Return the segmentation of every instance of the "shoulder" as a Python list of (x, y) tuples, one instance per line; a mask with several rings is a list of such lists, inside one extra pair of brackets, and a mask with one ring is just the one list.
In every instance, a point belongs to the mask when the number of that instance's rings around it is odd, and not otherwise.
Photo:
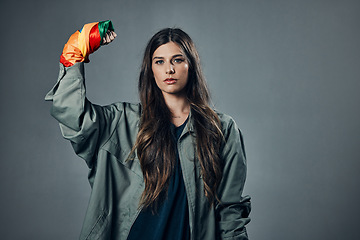
[[(115, 147), (121, 146), (122, 151), (126, 150), (130, 151), (136, 139), (137, 134), (140, 120), (141, 110), (141, 104), (139, 103), (120, 102), (116, 102), (109, 105), (102, 106), (105, 120), (106, 118), (105, 124), (106, 132), (108, 132), (107, 136), (104, 140), (104, 144), (101, 145), (104, 149), (108, 147), (113, 143)], [(108, 150), (112, 152), (118, 154), (117, 150)]]
[(224, 135), (225, 143), (223, 150), (223, 154), (227, 154), (233, 152), (241, 152), (241, 157), (242, 155), (244, 159), (246, 158), (245, 151), (243, 136), (243, 135), (240, 129), (234, 119), (230, 116), (226, 114), (219, 112), (215, 110), (221, 122), (223, 135)]
[(239, 132), (241, 132), (237, 124), (233, 118), (229, 115), (218, 111), (219, 110), (214, 110), (218, 116), (221, 123), (223, 133), (225, 137), (230, 134), (230, 132), (234, 131)]
[[(120, 123), (127, 123), (129, 122), (137, 124), (140, 120), (141, 112), (141, 107), (140, 103), (118, 102), (116, 102), (111, 104), (102, 106), (93, 104), (94, 108), (96, 109), (99, 114), (98, 115), (102, 120), (104, 127), (110, 129), (107, 131), (113, 131)], [(126, 127), (129, 124), (125, 124)]]
[(124, 113), (125, 115), (130, 116), (140, 116), (141, 112), (141, 104), (139, 103), (121, 102), (116, 102), (109, 105), (103, 106), (103, 108), (105, 111), (112, 112), (118, 112), (122, 114)]

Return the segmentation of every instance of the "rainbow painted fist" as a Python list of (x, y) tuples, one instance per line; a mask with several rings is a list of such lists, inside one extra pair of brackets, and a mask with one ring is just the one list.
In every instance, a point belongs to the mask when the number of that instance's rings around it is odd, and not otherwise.
[[(103, 44), (109, 43), (109, 32), (115, 31), (114, 30), (111, 20), (106, 20), (108, 21), (97, 22), (86, 24), (83, 27), (80, 31), (77, 31), (73, 34), (71, 36), (68, 41), (65, 45), (61, 56), (60, 57), (60, 62), (66, 67), (72, 66), (77, 62), (89, 62), (89, 55), (94, 52)], [(114, 32), (114, 35), (111, 35), (112, 39), (111, 38), (110, 43), (116, 35)]]

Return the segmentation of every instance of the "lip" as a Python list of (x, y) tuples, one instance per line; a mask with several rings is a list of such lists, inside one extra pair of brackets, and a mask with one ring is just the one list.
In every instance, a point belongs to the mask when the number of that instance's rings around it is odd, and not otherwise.
[(168, 84), (172, 84), (176, 83), (177, 79), (172, 78), (168, 78), (163, 81)]

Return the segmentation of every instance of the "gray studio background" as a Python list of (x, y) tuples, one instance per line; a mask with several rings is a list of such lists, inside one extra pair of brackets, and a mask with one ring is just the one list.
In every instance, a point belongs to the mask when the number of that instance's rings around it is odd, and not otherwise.
[(102, 48), (90, 57), (91, 63), (86, 65), (88, 98), (95, 103), (104, 105), (117, 101), (137, 101), (136, 85), (143, 51), (148, 39), (161, 28), (171, 26), (181, 27), (194, 39), (200, 53), (205, 74), (211, 87), (215, 108), (234, 117), (244, 134), (248, 161), (248, 176), (244, 194), (252, 195), (251, 223), (247, 226), (251, 240), (359, 239), (360, 192), (359, 187), (360, 154), (359, 150), (360, 136), (360, 36), (359, 32), (360, 14), (360, 2), (349, 0), (267, 0), (177, 1), (88, 1), (14, 1), (0, 2), (1, 35), (0, 82), (0, 132), (1, 136), (0, 189), (0, 225), (1, 239), (19, 240), (26, 239), (78, 239), (90, 192), (85, 163), (73, 153), (70, 143), (62, 139), (57, 123), (49, 114), (50, 104), (44, 101), (44, 96), (57, 80), (59, 55), (69, 36), (85, 23), (109, 19), (113, 21), (118, 37), (113, 44)]

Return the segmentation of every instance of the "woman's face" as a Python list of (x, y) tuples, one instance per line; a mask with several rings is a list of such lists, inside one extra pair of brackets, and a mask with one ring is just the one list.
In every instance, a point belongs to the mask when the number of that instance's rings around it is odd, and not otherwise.
[(188, 70), (189, 66), (184, 54), (181, 49), (175, 42), (169, 42), (158, 47), (153, 54), (152, 59), (152, 71), (157, 85), (160, 89), (163, 92), (164, 96), (168, 94), (178, 94), (178, 95), (183, 93), (188, 80)]

